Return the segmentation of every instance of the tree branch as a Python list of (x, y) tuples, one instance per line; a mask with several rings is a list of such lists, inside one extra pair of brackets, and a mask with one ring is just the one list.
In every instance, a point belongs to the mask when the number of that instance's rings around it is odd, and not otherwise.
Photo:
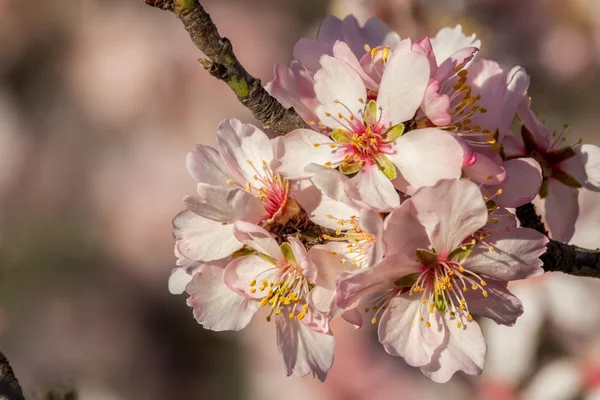
[(287, 109), (274, 98), (264, 89), (260, 80), (249, 74), (235, 56), (231, 43), (227, 38), (221, 37), (211, 18), (201, 5), (198, 0), (144, 0), (145, 4), (165, 10), (173, 12), (182, 22), (194, 43), (210, 60), (199, 59), (201, 64), (210, 74), (226, 83), (234, 92), (240, 102), (252, 112), (255, 118), (259, 120), (264, 128), (281, 133), (286, 133), (299, 128), (311, 129), (293, 109)]
[(16, 378), (8, 360), (2, 352), (0, 352), (0, 400), (25, 400), (23, 393), (17, 378)]
[[(593, 250), (587, 249), (550, 239), (548, 244), (546, 253), (540, 257), (544, 264), (543, 267), (546, 272), (558, 271), (573, 275), (600, 278), (600, 250)], [(532, 203), (528, 203), (517, 208), (517, 216), (523, 227), (531, 228), (547, 236), (549, 236), (545, 226)]]

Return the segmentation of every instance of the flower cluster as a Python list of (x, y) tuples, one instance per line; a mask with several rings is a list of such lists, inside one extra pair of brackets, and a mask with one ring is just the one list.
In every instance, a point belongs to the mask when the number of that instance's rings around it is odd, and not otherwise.
[[(361, 27), (353, 16), (342, 20), (328, 16), (315, 39), (302, 39), (296, 44), (291, 66), (275, 66), (275, 78), (266, 89), (286, 107), (293, 107), (310, 126), (271, 139), (257, 127), (232, 119), (223, 121), (217, 129), (218, 149), (198, 144), (187, 158), (187, 169), (197, 183), (197, 195), (184, 198), (186, 209), (173, 219), (177, 266), (168, 282), (171, 293), (189, 293), (188, 303), (198, 323), (214, 331), (243, 329), (257, 312), (276, 327), (278, 347), (289, 376), (313, 374), (323, 381), (333, 363), (334, 339), (329, 322), (339, 317), (360, 328), (364, 321), (378, 325), (378, 339), (389, 354), (399, 356), (435, 381), (444, 383), (458, 370), (478, 375), (482, 370), (487, 347), (476, 319), (481, 316), (510, 327), (523, 312), (521, 302), (506, 288), (509, 281), (533, 277), (543, 272), (541, 259), (549, 239), (538, 232), (518, 226), (513, 209), (540, 197), (552, 236), (568, 241), (577, 215), (577, 188), (600, 188), (600, 149), (592, 145), (568, 145), (564, 133), (554, 134), (530, 111), (529, 78), (521, 66), (506, 72), (495, 62), (477, 57), (480, 43), (474, 36), (465, 36), (460, 26), (442, 29), (436, 36), (418, 40), (402, 39), (375, 17)], [(521, 119), (521, 141), (511, 130), (515, 114)]]

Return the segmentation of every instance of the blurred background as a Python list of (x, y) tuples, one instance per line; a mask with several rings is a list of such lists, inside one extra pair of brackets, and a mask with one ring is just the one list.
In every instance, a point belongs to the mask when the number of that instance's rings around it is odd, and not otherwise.
[[(216, 125), (225, 117), (253, 120), (225, 85), (208, 75), (196, 61), (201, 56), (174, 15), (154, 9), (137, 0), (49, 0), (38, 2), (0, 0), (0, 348), (8, 356), (27, 394), (44, 387), (68, 386), (76, 388), (81, 400), (236, 399), (462, 399), (600, 399), (600, 281), (550, 274), (512, 287), (525, 303), (526, 313), (511, 330), (483, 322), (489, 350), (483, 377), (469, 377), (459, 373), (446, 385), (434, 384), (400, 359), (385, 355), (370, 325), (357, 332), (347, 324), (335, 323), (336, 361), (326, 382), (287, 377), (276, 350), (274, 330), (259, 317), (242, 332), (213, 333), (196, 324), (183, 296), (169, 295), (166, 281), (175, 263), (170, 219), (182, 208), (181, 198), (196, 189), (185, 169), (185, 156), (195, 143), (215, 144)], [(532, 77), (531, 93), (535, 107), (556, 129), (568, 122), (571, 137), (600, 145), (600, 0), (203, 0), (203, 4), (248, 70), (266, 83), (272, 79), (272, 64), (290, 63), (295, 40), (314, 35), (321, 19), (330, 12), (340, 17), (353, 13), (362, 21), (376, 14), (402, 35), (415, 39), (461, 22), (465, 31), (481, 37), (483, 54), (509, 67), (520, 63)], [(600, 195), (582, 193), (582, 214), (573, 243), (593, 248), (600, 247)]]

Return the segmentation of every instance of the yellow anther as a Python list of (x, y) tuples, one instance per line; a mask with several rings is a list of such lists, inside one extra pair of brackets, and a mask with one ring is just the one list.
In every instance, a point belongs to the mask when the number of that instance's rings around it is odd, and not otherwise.
[(304, 304), (303, 309), (303, 313), (306, 314), (308, 313), (308, 305), (306, 304)]
[(376, 317), (373, 317), (371, 321), (372, 324), (375, 324), (377, 321)]
[(370, 310), (370, 308), (368, 307), (365, 308), (365, 313), (369, 312)]
[(304, 313), (300, 313), (297, 315), (297, 319), (300, 320), (302, 320), (305, 316), (305, 314)]
[(478, 286), (474, 284), (470, 287), (474, 290), (475, 290), (479, 287)]
[(334, 104), (339, 104), (340, 103), (339, 99), (334, 99), (333, 103), (334, 101)]
[(365, 44), (364, 47), (363, 47), (366, 52), (370, 52), (371, 51), (371, 47), (367, 44)]
[(256, 285), (256, 280), (253, 280), (250, 282), (250, 286), (253, 287)]
[(346, 262), (346, 259), (343, 258), (342, 259), (341, 258), (339, 262), (341, 263), (339, 264), (342, 264)]
[(280, 315), (281, 314), (281, 310), (277, 309), (279, 310), (276, 310), (274, 314), (276, 315)]
[(260, 301), (260, 306), (264, 306), (268, 303), (268, 299), (266, 297), (264, 298)]
[(496, 193), (496, 195), (500, 195), (504, 192), (503, 191), (502, 189), (498, 189)]
[(252, 287), (254, 288), (251, 288), (250, 292), (252, 293), (256, 293), (256, 288)]
[(378, 54), (379, 50), (377, 48), (373, 48), (370, 53), (371, 53), (371, 56), (374, 57)]
[(482, 286), (486, 286), (487, 285), (486, 281), (482, 280), (481, 279), (480, 283)]
[(425, 324), (427, 328), (431, 328), (431, 324), (428, 320)]
[(328, 161), (326, 163), (325, 161), (325, 165), (326, 167), (330, 167), (332, 166), (332, 162)]
[(461, 329), (460, 328), (462, 327), (462, 323), (461, 322), (457, 322), (457, 328)]
[(472, 315), (470, 314), (467, 315), (467, 320), (470, 321), (474, 320), (473, 319)]
[(325, 112), (325, 115), (328, 117), (332, 116), (331, 115), (331, 113), (327, 112)]
[(249, 192), (253, 191), (252, 190), (252, 185), (249, 181), (246, 185), (246, 190)]
[(489, 246), (488, 249), (489, 252), (494, 252), (494, 247), (493, 246)]
[(289, 319), (293, 319), (294, 317), (294, 313), (292, 312), (290, 312), (289, 317)]
[(488, 292), (484, 290), (483, 289), (482, 294), (483, 296), (487, 298), (488, 296)]
[(313, 146), (316, 148), (320, 147), (322, 145), (318, 143), (314, 143)]
[(229, 179), (225, 182), (228, 184), (232, 184), (235, 182), (231, 179)]
[(459, 272), (463, 273), (465, 270), (463, 266), (461, 266), (463, 265), (459, 266)]

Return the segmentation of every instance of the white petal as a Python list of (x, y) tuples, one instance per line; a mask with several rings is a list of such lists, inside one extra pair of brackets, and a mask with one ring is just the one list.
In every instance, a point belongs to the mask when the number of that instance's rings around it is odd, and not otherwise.
[(347, 184), (350, 185), (349, 190), (356, 190), (361, 196), (360, 201), (373, 210), (380, 212), (388, 212), (400, 205), (400, 198), (395, 188), (391, 182), (375, 164), (365, 166), (358, 172), (356, 176), (350, 179)]
[(219, 125), (217, 135), (217, 140), (222, 157), (234, 180), (244, 186), (248, 181), (255, 185), (256, 181), (252, 178), (256, 175), (264, 176), (264, 169), (263, 162), (269, 164), (273, 158), (273, 151), (271, 143), (265, 133), (255, 126), (248, 124), (244, 124), (240, 121), (236, 119), (223, 120)]
[(186, 290), (190, 296), (187, 301), (188, 305), (193, 308), (193, 313), (196, 320), (207, 329), (218, 331), (231, 330), (235, 331), (243, 329), (249, 322), (259, 307), (259, 302), (244, 297), (230, 290), (223, 281), (223, 267), (211, 265), (205, 265), (202, 269), (187, 286)]
[(387, 126), (392, 126), (406, 121), (412, 118), (423, 100), (430, 76), (429, 63), (427, 57), (411, 50), (411, 41), (407, 39), (401, 42), (394, 50), (387, 64), (383, 74), (377, 99), (377, 104), (382, 111), (381, 121)]
[(182, 255), (191, 260), (209, 261), (216, 260), (226, 257), (242, 247), (242, 243), (237, 240), (233, 234), (233, 225), (229, 224), (224, 225), (220, 222), (214, 221), (200, 216), (188, 210), (186, 210), (177, 215), (173, 221), (175, 239), (177, 240), (177, 246)]
[(313, 331), (295, 318), (290, 319), (283, 315), (275, 318), (277, 330), (277, 345), (281, 356), (287, 371), (287, 375), (304, 376), (312, 373), (312, 375), (318, 377), (319, 380), (324, 381), (333, 363), (334, 351), (334, 339), (332, 335)]
[(232, 223), (238, 220), (244, 220), (250, 222), (257, 223), (269, 217), (261, 201), (245, 191), (234, 187), (228, 187), (214, 186), (202, 183), (197, 184), (198, 196), (185, 196), (184, 203), (188, 209), (199, 215), (212, 220), (222, 222)]
[(234, 225), (233, 233), (240, 242), (254, 249), (259, 252), (274, 258), (275, 260), (279, 261), (284, 259), (283, 253), (274, 237), (267, 231), (260, 226), (242, 221), (237, 221)]
[(168, 289), (171, 294), (181, 294), (184, 292), (187, 285), (192, 279), (192, 275), (188, 274), (183, 268), (175, 268), (171, 273), (168, 282)]
[(195, 145), (192, 152), (188, 153), (186, 160), (187, 168), (190, 174), (197, 182), (201, 182), (217, 186), (225, 186), (229, 178), (229, 173), (217, 150), (209, 146), (199, 145)]
[(548, 185), (548, 192), (547, 196), (544, 200), (544, 213), (546, 225), (553, 239), (567, 243), (571, 240), (575, 231), (575, 223), (579, 215), (578, 190), (568, 186), (550, 177)]
[(438, 32), (435, 37), (430, 40), (436, 57), (437, 64), (439, 65), (454, 53), (459, 50), (466, 47), (475, 47), (479, 48), (481, 46), (481, 42), (477, 40), (475, 34), (467, 37), (462, 31), (462, 25), (458, 25), (453, 28), (445, 27)]

